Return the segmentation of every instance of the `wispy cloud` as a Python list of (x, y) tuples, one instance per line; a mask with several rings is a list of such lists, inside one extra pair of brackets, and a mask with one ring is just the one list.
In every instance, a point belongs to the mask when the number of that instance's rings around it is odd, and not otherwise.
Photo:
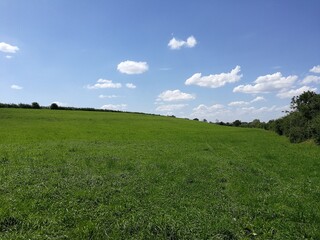
[(128, 61), (124, 61), (118, 64), (117, 69), (119, 72), (127, 74), (141, 74), (147, 71), (148, 71), (149, 67), (147, 63), (148, 62), (139, 62), (127, 60)]
[(233, 83), (238, 81), (242, 78), (242, 74), (240, 74), (241, 68), (240, 66), (236, 66), (235, 68), (230, 71), (232, 72), (227, 73), (223, 73), (205, 76), (201, 76), (203, 75), (201, 73), (197, 73), (185, 81), (186, 86), (187, 85), (197, 85), (203, 87), (217, 88), (223, 86), (227, 83)]
[(177, 50), (183, 47), (192, 48), (197, 44), (197, 41), (194, 36), (189, 36), (186, 41), (173, 38), (169, 41), (168, 46), (173, 50)]
[(113, 98), (117, 98), (120, 96), (114, 95), (101, 95), (103, 94), (99, 95), (99, 98), (106, 98), (110, 99)]
[(14, 46), (4, 42), (0, 42), (0, 50), (1, 52), (10, 53), (15, 53), (20, 49), (16, 46)]
[(136, 87), (134, 84), (130, 83), (126, 83), (126, 87), (131, 89), (135, 89)]
[(88, 85), (87, 88), (90, 89), (96, 89), (113, 88), (120, 88), (122, 87), (121, 83), (113, 83), (112, 80), (100, 79), (98, 79), (96, 84), (92, 85)]

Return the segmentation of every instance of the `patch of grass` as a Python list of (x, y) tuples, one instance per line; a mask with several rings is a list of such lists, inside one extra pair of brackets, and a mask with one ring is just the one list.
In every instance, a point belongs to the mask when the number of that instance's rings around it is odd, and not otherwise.
[(179, 119), (123, 113), (10, 109), (0, 109), (0, 239), (209, 239), (319, 239), (320, 210), (319, 205), (320, 194), (319, 161), (320, 149), (313, 144), (290, 144), (286, 138), (263, 130), (226, 127)]

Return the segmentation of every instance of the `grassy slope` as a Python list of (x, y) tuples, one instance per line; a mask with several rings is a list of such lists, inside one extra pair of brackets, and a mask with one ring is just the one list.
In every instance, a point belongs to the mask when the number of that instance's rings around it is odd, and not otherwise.
[(310, 144), (290, 144), (287, 139), (263, 130), (225, 127), (178, 119), (119, 113), (11, 109), (0, 109), (0, 239), (104, 239), (108, 236), (112, 239), (197, 239), (299, 239), (308, 238), (319, 239), (320, 202), (320, 148)]

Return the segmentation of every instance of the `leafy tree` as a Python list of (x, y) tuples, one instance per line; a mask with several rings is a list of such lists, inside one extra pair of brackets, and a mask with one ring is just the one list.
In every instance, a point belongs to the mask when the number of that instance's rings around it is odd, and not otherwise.
[(32, 108), (36, 109), (40, 109), (40, 107), (39, 103), (35, 102), (32, 102), (32, 106), (31, 104)]
[(59, 106), (55, 103), (53, 103), (49, 106), (51, 107), (49, 108), (54, 110), (59, 108)]
[(241, 125), (241, 121), (239, 120), (235, 120), (232, 125), (238, 127)]
[(293, 111), (297, 111), (301, 113), (304, 117), (310, 120), (318, 114), (320, 113), (320, 95), (315, 93), (311, 91), (307, 91), (298, 96), (292, 98), (291, 105), (291, 109), (293, 109)]

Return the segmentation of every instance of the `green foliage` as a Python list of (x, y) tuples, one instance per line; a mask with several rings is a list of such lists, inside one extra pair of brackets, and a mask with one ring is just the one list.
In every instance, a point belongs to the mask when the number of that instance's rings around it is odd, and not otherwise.
[(36, 109), (40, 109), (41, 108), (39, 104), (40, 103), (34, 102), (31, 104), (32, 108)]
[(290, 144), (288, 140), (269, 131), (228, 127), (175, 118), (123, 113), (68, 111), (42, 109), (35, 111), (24, 109), (0, 109), (0, 239), (304, 239), (319, 239), (319, 213), (320, 180), (318, 172), (320, 149), (312, 144)]
[(50, 109), (54, 110), (59, 109), (59, 106), (55, 103), (53, 103), (50, 105)]
[(287, 136), (290, 140), (290, 142), (297, 143), (305, 141), (309, 139), (314, 139), (317, 144), (320, 144), (319, 136), (320, 134), (320, 123), (319, 119), (320, 115), (320, 95), (313, 92), (308, 91), (296, 97), (293, 97), (291, 103), (291, 107), (293, 111), (286, 116), (282, 118), (277, 120), (272, 124), (271, 129), (275, 130), (278, 134)]

